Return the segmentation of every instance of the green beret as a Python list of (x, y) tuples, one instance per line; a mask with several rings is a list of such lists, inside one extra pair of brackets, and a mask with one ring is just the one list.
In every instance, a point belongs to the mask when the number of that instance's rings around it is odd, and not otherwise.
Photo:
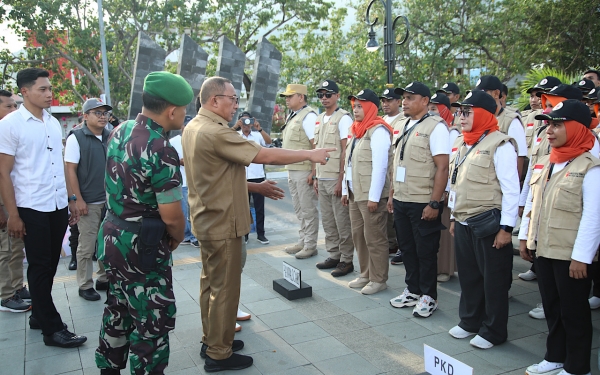
[(194, 98), (193, 90), (189, 84), (182, 76), (164, 71), (157, 71), (147, 75), (144, 81), (143, 91), (151, 95), (161, 98), (170, 103), (176, 106), (187, 106)]

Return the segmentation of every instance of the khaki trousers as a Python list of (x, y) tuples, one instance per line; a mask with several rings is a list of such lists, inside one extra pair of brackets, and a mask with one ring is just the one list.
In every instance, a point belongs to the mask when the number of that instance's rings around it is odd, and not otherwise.
[(325, 244), (330, 258), (339, 260), (346, 263), (352, 262), (354, 253), (354, 246), (351, 229), (349, 213), (349, 208), (341, 204), (341, 197), (335, 196), (334, 191), (337, 180), (318, 180), (318, 186), (319, 190), (318, 199), (321, 211), (322, 224), (325, 234)]
[(307, 184), (306, 180), (312, 171), (289, 171), (288, 182), (295, 212), (297, 217), (301, 223), (299, 234), (299, 240), (298, 244), (308, 249), (316, 249), (317, 245), (319, 220), (319, 215), (317, 206), (318, 202), (317, 194), (315, 192), (312, 185)]
[[(76, 255), (77, 259), (77, 282), (80, 290), (86, 290), (94, 287), (93, 278), (93, 262), (92, 257), (95, 252), (99, 229), (101, 222), (102, 210), (105, 204), (87, 204), (88, 214), (80, 216), (78, 224), (79, 232), (78, 246)], [(108, 281), (103, 264), (97, 261), (98, 265), (97, 279), (101, 282), (106, 282)]]
[(394, 249), (398, 247), (398, 245), (395, 228), (394, 227), (394, 220), (393, 213), (388, 212), (387, 225), (387, 231), (388, 245), (389, 249)]
[(23, 262), (25, 255), (23, 250), (24, 248), (24, 244), (22, 239), (18, 238), (9, 239), (8, 232), (6, 228), (0, 230), (0, 299), (4, 300), (13, 296), (15, 292), (23, 287), (24, 278), (23, 267)]
[(241, 261), (243, 237), (230, 239), (209, 241), (200, 239), (202, 264), (200, 302), (201, 315), (203, 332), (202, 342), (208, 346), (207, 355), (214, 360), (228, 359), (232, 354), (232, 347), (235, 331), (235, 326), (240, 293), (241, 273), (242, 266)]
[(352, 236), (357, 252), (361, 272), (360, 277), (369, 279), (371, 282), (384, 283), (388, 280), (389, 262), (389, 254), (387, 234), (387, 223), (388, 219), (387, 202), (387, 198), (381, 199), (378, 204), (376, 212), (370, 213), (367, 207), (368, 201), (354, 201), (351, 191), (349, 194), (349, 209), (352, 231)]

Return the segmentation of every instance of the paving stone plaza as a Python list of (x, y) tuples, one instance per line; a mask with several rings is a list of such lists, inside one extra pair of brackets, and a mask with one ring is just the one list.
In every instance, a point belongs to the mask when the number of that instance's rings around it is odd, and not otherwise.
[[(439, 285), (439, 309), (430, 318), (420, 319), (412, 316), (412, 308), (395, 309), (388, 302), (404, 290), (404, 266), (390, 266), (388, 289), (369, 297), (347, 287), (348, 282), (357, 276), (353, 273), (337, 279), (314, 266), (326, 257), (322, 230), (319, 234), (319, 255), (315, 257), (301, 261), (283, 252), (283, 248), (297, 240), (297, 225), (285, 179), (277, 179), (278, 183), (286, 190), (286, 199), (276, 202), (267, 200), (265, 226), (270, 245), (261, 245), (252, 233), (248, 245), (248, 260), (242, 277), (241, 309), (252, 314), (252, 319), (241, 323), (243, 330), (235, 335), (246, 343), (241, 353), (254, 356), (254, 365), (248, 369), (224, 374), (257, 375), (263, 374), (310, 375), (324, 374), (329, 375), (424, 374), (423, 344), (427, 344), (473, 367), (475, 375), (509, 374), (522, 375), (526, 367), (541, 360), (545, 351), (546, 321), (531, 319), (526, 313), (541, 301), (536, 281), (526, 282), (518, 279), (517, 274), (528, 269), (528, 264), (515, 255), (510, 303), (509, 341), (486, 351), (473, 348), (468, 341), (453, 338), (446, 332), (458, 323), (458, 308), (460, 289), (457, 277)], [(63, 349), (43, 345), (41, 331), (30, 330), (27, 325), (28, 314), (3, 313), (0, 317), (0, 373), (8, 375), (100, 374), (94, 363), (104, 299), (92, 303), (79, 297), (74, 272), (67, 269), (69, 257), (61, 260), (53, 289), (54, 300), (64, 321), (78, 333), (88, 337), (87, 343), (77, 349)], [(171, 356), (167, 374), (180, 375), (205, 374), (200, 356), (202, 330), (199, 307), (199, 280), (201, 268), (199, 249), (182, 244), (173, 254), (173, 271), (177, 310), (176, 329), (170, 334)], [(302, 270), (302, 280), (313, 287), (312, 298), (289, 301), (272, 290), (272, 281), (282, 277), (282, 260)], [(592, 374), (600, 374), (596, 361), (600, 328), (600, 311), (593, 311)], [(355, 267), (358, 271), (358, 261), (355, 256)], [(129, 368), (121, 373), (129, 374)]]

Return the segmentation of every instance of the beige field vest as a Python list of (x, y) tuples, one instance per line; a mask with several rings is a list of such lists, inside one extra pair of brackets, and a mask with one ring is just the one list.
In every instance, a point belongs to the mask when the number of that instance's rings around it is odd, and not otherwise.
[[(301, 110), (287, 123), (282, 135), (283, 137), (282, 148), (294, 150), (311, 150), (312, 146), (303, 128), (302, 124), (305, 117), (310, 113), (316, 113), (311, 107), (307, 106)], [(312, 163), (309, 161), (305, 161), (292, 164), (286, 165), (286, 169), (291, 170), (312, 170)]]
[[(478, 143), (459, 167), (455, 184), (450, 184), (450, 189), (455, 192), (455, 199), (454, 208), (452, 212), (457, 221), (464, 222), (469, 218), (496, 208), (501, 210), (502, 198), (501, 186), (495, 170), (494, 157), (496, 149), (507, 142), (512, 143), (516, 150), (516, 144), (513, 139), (498, 130), (486, 136), (479, 144)], [(464, 143), (464, 136), (460, 135), (456, 140), (452, 148), (453, 152), (450, 158), (449, 181), (454, 174), (456, 158), (460, 157), (459, 162), (463, 159), (468, 150)]]
[(340, 172), (340, 160), (342, 152), (341, 142), (339, 130), (339, 123), (344, 116), (350, 113), (340, 108), (334, 112), (327, 123), (324, 123), (325, 112), (321, 113), (317, 118), (315, 130), (314, 144), (318, 148), (329, 148), (334, 147), (338, 150), (329, 153), (330, 155), (330, 160), (324, 165), (316, 164), (316, 168), (317, 178), (336, 179), (339, 177)]
[(533, 174), (530, 183), (533, 200), (532, 210), (530, 214), (531, 219), (529, 225), (527, 245), (529, 249), (536, 249), (536, 256), (561, 260), (571, 260), (571, 255), (581, 220), (583, 205), (582, 187), (584, 178), (589, 169), (600, 164), (600, 160), (586, 152), (576, 158), (562, 170), (556, 173), (547, 181), (550, 165), (549, 158), (545, 163), (541, 172)]
[(519, 113), (507, 107), (505, 107), (502, 111), (497, 117), (499, 128), (502, 133), (507, 134), (511, 123), (516, 117), (521, 123), (521, 119)]
[[(417, 127), (408, 135), (397, 141), (404, 133), (407, 125), (410, 119), (406, 119), (399, 128), (399, 136), (392, 145), (398, 144), (394, 151), (392, 177), (394, 192), (393, 198), (399, 201), (415, 203), (430, 203), (434, 185), (434, 178), (437, 171), (430, 148), (430, 137), (437, 124), (443, 121), (441, 117), (437, 116), (428, 116), (425, 120), (413, 126)], [(398, 167), (405, 167), (405, 177), (404, 182), (397, 181), (397, 175)], [(403, 160), (400, 160), (402, 150), (402, 146), (405, 141)]]
[[(348, 171), (349, 162), (349, 158), (352, 157), (351, 163), (352, 181), (354, 201), (367, 201), (369, 197), (369, 193), (373, 168), (372, 163), (371, 137), (375, 130), (384, 125), (378, 125), (369, 129), (362, 138), (349, 138), (347, 143), (346, 152), (345, 170)], [(386, 175), (386, 179), (380, 199), (386, 198), (389, 194), (390, 183), (389, 178), (391, 166), (392, 150), (392, 145), (388, 152), (388, 172)], [(352, 144), (355, 142), (354, 150), (352, 152)], [(349, 184), (346, 188), (350, 191)]]

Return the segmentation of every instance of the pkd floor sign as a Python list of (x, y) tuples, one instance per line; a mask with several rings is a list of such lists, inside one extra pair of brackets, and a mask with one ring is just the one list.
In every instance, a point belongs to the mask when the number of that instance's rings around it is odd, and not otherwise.
[(424, 344), (424, 353), (425, 371), (432, 375), (473, 375), (473, 368), (429, 346)]

